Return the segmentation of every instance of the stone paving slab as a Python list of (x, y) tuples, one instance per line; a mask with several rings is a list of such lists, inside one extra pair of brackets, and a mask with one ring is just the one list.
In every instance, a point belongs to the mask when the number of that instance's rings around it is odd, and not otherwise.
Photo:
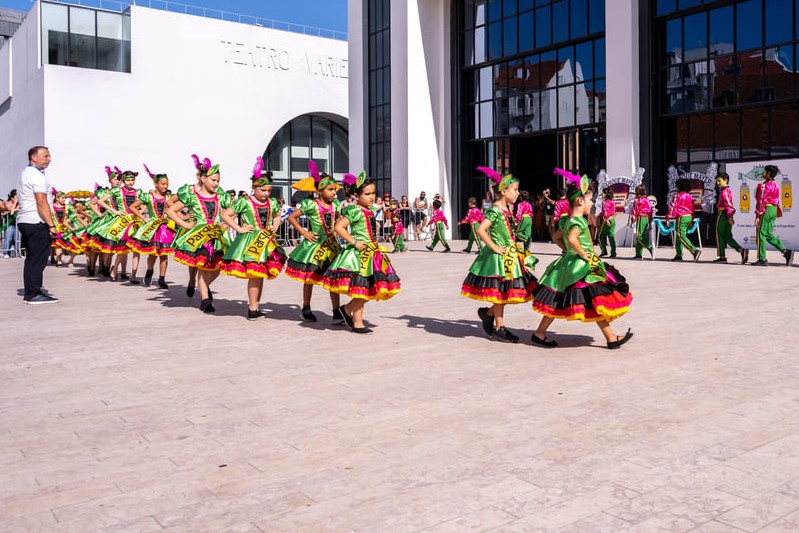
[[(0, 354), (0, 532), (64, 532), (429, 532), (696, 532), (799, 532), (799, 357), (797, 351), (799, 269), (784, 267), (775, 252), (771, 268), (668, 261), (672, 250), (660, 248), (658, 261), (613, 260), (629, 280), (634, 296), (633, 310), (613, 325), (620, 334), (631, 326), (636, 337), (619, 351), (607, 351), (598, 328), (590, 324), (556, 322), (551, 330), (562, 347), (545, 351), (528, 341), (538, 319), (527, 304), (507, 307), (506, 323), (523, 338), (519, 345), (496, 344), (483, 336), (475, 311), (481, 305), (458, 295), (473, 255), (429, 253), (413, 242), (410, 251), (391, 258), (402, 279), (403, 292), (391, 301), (367, 304), (365, 317), (376, 333), (362, 337), (331, 325), (328, 294), (317, 289), (313, 300), (319, 323), (299, 322), (300, 285), (284, 277), (265, 284), (263, 320), (245, 321), (245, 282), (223, 276), (214, 284), (216, 316), (203, 315), (185, 294), (185, 267), (170, 263), (167, 291), (85, 278), (78, 269), (47, 267), (44, 284), (62, 302), (49, 306), (24, 306), (16, 292), (21, 286), (21, 260), (0, 260), (0, 320), (5, 333)], [(535, 244), (539, 275), (557, 255), (554, 246)]]

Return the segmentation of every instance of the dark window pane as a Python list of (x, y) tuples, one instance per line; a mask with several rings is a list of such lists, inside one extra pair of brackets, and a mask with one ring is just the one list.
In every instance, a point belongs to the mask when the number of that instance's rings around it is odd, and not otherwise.
[(391, 82), (391, 71), (389, 68), (385, 68), (383, 72), (383, 81), (384, 99), (384, 103), (389, 103), (391, 100), (390, 84)]
[(701, 4), (703, 0), (679, 0), (679, 9), (681, 10), (697, 6)]
[(382, 29), (383, 23), (383, 10), (382, 1), (379, 0), (370, 2), (370, 3), (374, 5), (375, 15), (375, 25), (372, 31), (376, 31)]
[(683, 108), (683, 94), (682, 90), (683, 74), (683, 66), (666, 68), (665, 75), (665, 85), (666, 89), (665, 96), (665, 109), (667, 113), (681, 112)]
[(603, 123), (606, 122), (606, 102), (607, 98), (606, 89), (606, 84), (604, 79), (595, 80), (594, 86), (596, 105), (595, 117), (598, 117), (598, 121)]
[(502, 16), (501, 0), (489, 0), (488, 5), (488, 18), (489, 22), (499, 20)]
[(292, 123), (292, 137), (291, 142), (292, 146), (310, 147), (310, 117), (306, 115), (306, 116), (297, 117)]
[(768, 119), (768, 109), (756, 108), (754, 109), (745, 109), (741, 111), (742, 121), (742, 157), (760, 159), (768, 157), (769, 134)]
[(464, 66), (470, 66), (474, 64), (474, 32), (470, 30), (465, 32), (463, 38), (464, 39), (463, 44), (464, 50), (463, 54), (464, 58)]
[(464, 15), (464, 28), (469, 29), (474, 27), (474, 9), (475, 9), (473, 0), (465, 0), (463, 9)]
[(763, 64), (761, 51), (739, 54), (735, 56), (738, 63), (738, 75), (736, 80), (736, 84), (738, 93), (738, 104), (754, 103), (762, 101), (763, 93)]
[(771, 157), (794, 157), (799, 155), (799, 135), (797, 131), (798, 117), (799, 112), (794, 104), (784, 106), (776, 106), (771, 109)]
[(368, 141), (370, 143), (379, 142), (378, 124), (377, 117), (377, 108), (370, 108), (370, 116), (369, 131), (370, 135)]
[(792, 23), (790, 15), (794, 2), (791, 0), (766, 0), (765, 6), (766, 26), (766, 33), (765, 37), (766, 41), (766, 45), (781, 43), (792, 40), (793, 36), (793, 32)]
[(574, 83), (574, 49), (571, 45), (557, 50), (558, 58), (558, 64), (559, 74), (558, 85)]
[(707, 61), (701, 61), (693, 63), (687, 65), (689, 73), (689, 77), (684, 82), (684, 87), (686, 102), (686, 110), (703, 110), (709, 108), (708, 95), (711, 77), (709, 73)]
[(529, 10), (529, 12), (521, 14), (518, 19), (519, 20), (518, 33), (519, 44), (518, 44), (520, 52), (531, 50), (534, 48), (534, 25), (533, 12)]
[(669, 64), (679, 63), (683, 61), (682, 42), (682, 18), (678, 18), (667, 21), (666, 26), (666, 59)]
[(503, 17), (508, 17), (513, 15), (517, 13), (516, 0), (503, 0)]
[(372, 70), (369, 74), (369, 105), (372, 106), (376, 104), (377, 93), (376, 86), (376, 72)]
[(511, 17), (503, 21), (503, 43), (504, 57), (517, 54), (517, 17)]
[(795, 76), (789, 68), (793, 61), (793, 46), (786, 46), (766, 50), (765, 75), (765, 82), (766, 100), (791, 98), (794, 93), (793, 85)]
[(369, 35), (369, 48), (368, 52), (369, 60), (369, 68), (372, 69), (376, 68), (376, 39), (375, 35)]
[(714, 158), (717, 160), (733, 160), (738, 159), (740, 155), (739, 128), (739, 115), (738, 111), (715, 113), (715, 149)]
[(736, 33), (737, 41), (736, 46), (737, 50), (746, 50), (762, 46), (763, 41), (762, 28), (762, 0), (750, 0), (736, 5), (737, 15), (737, 24)]
[(507, 94), (508, 80), (508, 71), (507, 62), (493, 66), (494, 86), (494, 92), (493, 99), (501, 99)]
[(605, 29), (605, 0), (589, 0), (589, 33), (603, 32)]
[(571, 0), (570, 17), (570, 34), (572, 39), (584, 36), (588, 33), (588, 15), (587, 0)]
[(502, 56), (502, 25), (501, 21), (496, 23), (493, 23), (488, 26), (488, 31), (489, 35), (488, 38), (489, 50), (488, 59), (491, 60), (500, 59)]
[(593, 79), (593, 42), (587, 42), (576, 45), (576, 57), (575, 72), (577, 80)]
[(657, 15), (665, 15), (674, 12), (676, 8), (676, 0), (657, 0)]
[(736, 90), (735, 86), (737, 65), (736, 60), (736, 56), (727, 56), (719, 59), (713, 60), (714, 70), (714, 75), (712, 87), (711, 104), (714, 107), (728, 107), (736, 104)]
[(605, 51), (605, 38), (595, 40), (594, 53), (595, 68), (594, 75), (597, 78), (606, 78), (606, 73), (605, 63), (606, 58)]
[(555, 128), (557, 124), (557, 94), (555, 89), (541, 91), (541, 129), (546, 130)]
[(691, 162), (700, 161), (710, 161), (713, 157), (713, 114), (704, 114), (691, 117), (690, 126), (690, 158)]
[(526, 11), (532, 9), (533, 5), (533, 0), (518, 0), (518, 10), (520, 13), (524, 11)]
[(718, 54), (726, 54), (734, 51), (734, 41), (733, 6), (729, 6), (722, 8), (709, 11), (709, 44), (711, 51), (711, 55), (714, 51)]
[(689, 119), (686, 117), (681, 117), (676, 119), (675, 137), (676, 153), (676, 158), (678, 163), (684, 162), (688, 162), (689, 131)]
[(544, 47), (550, 45), (552, 41), (551, 30), (551, 11), (549, 7), (544, 7), (536, 10), (536, 18), (535, 22), (536, 26), (535, 39), (536, 43), (536, 47)]
[(569, 40), (569, 8), (567, 0), (560, 0), (552, 4), (552, 11), (553, 43), (563, 42)]
[(575, 86), (575, 110), (576, 124), (579, 125), (590, 123), (590, 109), (586, 85), (581, 83)]
[(383, 0), (383, 20), (382, 29), (390, 29), (390, 0)]
[(707, 14), (703, 12), (691, 16), (685, 17), (684, 28), (684, 37), (685, 59), (688, 61), (695, 60), (707, 57)]
[(383, 57), (382, 66), (386, 66), (390, 65), (390, 54), (391, 50), (390, 43), (390, 31), (382, 31), (383, 43)]

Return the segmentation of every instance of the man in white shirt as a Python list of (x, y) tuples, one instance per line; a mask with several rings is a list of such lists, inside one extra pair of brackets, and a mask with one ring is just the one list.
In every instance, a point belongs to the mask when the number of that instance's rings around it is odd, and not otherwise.
[(44, 174), (45, 169), (49, 166), (51, 159), (49, 149), (42, 146), (35, 146), (28, 151), (29, 164), (22, 172), (17, 188), (19, 211), (17, 219), (17, 226), (25, 244), (26, 254), (23, 271), (24, 285), (24, 303), (32, 305), (58, 303), (58, 299), (42, 292), (43, 274), (50, 253), (51, 239), (56, 235), (56, 229), (51, 212), (50, 186)]

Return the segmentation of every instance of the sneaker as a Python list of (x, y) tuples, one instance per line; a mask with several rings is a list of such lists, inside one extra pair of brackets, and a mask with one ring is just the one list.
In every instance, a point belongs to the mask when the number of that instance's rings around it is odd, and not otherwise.
[(494, 332), (491, 338), (499, 342), (508, 343), (518, 343), (518, 336), (512, 333), (503, 326)]
[(749, 257), (749, 250), (744, 248), (742, 248), (740, 252), (741, 254), (741, 263), (745, 265), (748, 261)]
[(785, 249), (782, 254), (785, 259), (786, 263), (786, 266), (790, 266), (792, 265), (794, 252), (791, 250)]
[(247, 321), (251, 321), (255, 320), (264, 316), (264, 312), (263, 314), (260, 310), (252, 310), (248, 309), (247, 312)]
[(760, 259), (759, 259), (753, 263), (752, 262), (752, 266), (768, 266), (768, 262), (764, 260)]
[(334, 325), (338, 325), (343, 324), (345, 320), (343, 315), (339, 307), (337, 307), (333, 309), (332, 323)]
[(24, 300), (24, 303), (30, 305), (37, 305), (58, 303), (59, 299), (49, 295), (43, 294), (39, 294), (31, 298)]
[(482, 327), (485, 333), (490, 337), (494, 332), (494, 318), (488, 314), (489, 307), (482, 307), (478, 309), (478, 315), (482, 323)]
[(702, 252), (698, 249), (693, 252), (692, 251), (693, 261), (696, 262), (697, 262)]
[(303, 321), (310, 322), (316, 322), (317, 320), (316, 316), (312, 312), (310, 306), (303, 306), (301, 310), (301, 317)]
[(9, 258), (11, 257), (7, 254), (3, 254), (3, 258)]
[(725, 257), (719, 257), (711, 262), (716, 263), (722, 263), (726, 264), (727, 262), (727, 258)]

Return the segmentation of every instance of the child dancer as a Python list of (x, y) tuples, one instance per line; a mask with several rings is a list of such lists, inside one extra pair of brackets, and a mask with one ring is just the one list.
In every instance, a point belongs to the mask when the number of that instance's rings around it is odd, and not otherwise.
[(272, 172), (263, 172), (264, 160), (259, 156), (252, 173), (252, 195), (239, 197), (221, 213), (223, 221), (238, 234), (235, 239), (227, 249), (220, 265), (220, 271), (225, 274), (248, 280), (247, 292), (248, 300), (247, 320), (256, 320), (264, 315), (259, 309), (263, 286), (263, 279), (275, 279), (283, 269), (287, 258), (282, 247), (278, 244), (276, 234), (281, 222), (280, 212), (278, 202), (270, 196), (272, 188)]
[(469, 236), (466, 248), (463, 251), (470, 254), (473, 243), (476, 245), (478, 254), (481, 249), (481, 241), (477, 234), (477, 230), (483, 219), (483, 211), (477, 207), (477, 201), (475, 197), (470, 197), (467, 202), (468, 210), (467, 214), (458, 224), (468, 224), (470, 229)]
[(406, 251), (406, 246), (404, 240), (404, 234), (405, 228), (402, 219), (398, 204), (393, 204), (391, 212), (391, 217), (393, 228), (392, 242), (394, 246), (393, 252), (402, 252)]
[(540, 279), (538, 287), (533, 290), (533, 309), (544, 315), (531, 339), (534, 344), (546, 347), (556, 347), (558, 342), (546, 338), (546, 331), (555, 318), (597, 323), (605, 338), (609, 349), (617, 349), (634, 335), (629, 329), (623, 337), (616, 336), (609, 323), (628, 312), (632, 297), (626, 281), (616, 269), (600, 260), (594, 253), (586, 217), (594, 203), (584, 194), (588, 189), (587, 177), (581, 177), (579, 184), (569, 183), (566, 194), (572, 206), (571, 216), (564, 224), (566, 252), (550, 264)]
[[(307, 197), (301, 203), (299, 209), (292, 212), (288, 217), (288, 221), (303, 238), (289, 256), (285, 272), (287, 277), (303, 283), (303, 302), (301, 312), (302, 320), (316, 323), (317, 319), (310, 307), (314, 285), (321, 285), (325, 272), (341, 249), (336, 239), (334, 228), (338, 217), (339, 203), (335, 196), (340, 187), (334, 178), (325, 173), (320, 173), (317, 166), (313, 160), (309, 160), (309, 171), (311, 176), (301, 180), (292, 185), (294, 189), (315, 194), (317, 198)], [(340, 305), (340, 295), (331, 291), (330, 295), (332, 307), (333, 324), (340, 324), (345, 321), (339, 309)], [(300, 215), (307, 218), (310, 228), (305, 230), (299, 223)]]
[(374, 213), (371, 208), (375, 200), (376, 187), (363, 170), (357, 177), (350, 174), (345, 175), (344, 182), (348, 189), (346, 194), (355, 193), (356, 205), (346, 206), (341, 211), (342, 216), (335, 225), (336, 234), (347, 242), (325, 273), (322, 286), (329, 291), (350, 296), (352, 300), (339, 308), (346, 324), (354, 333), (367, 334), (373, 331), (363, 324), (364, 306), (368, 300), (387, 300), (401, 291), (400, 281), (383, 249), (377, 244), (376, 223)]
[(122, 185), (112, 189), (100, 202), (105, 208), (116, 215), (105, 228), (96, 234), (98, 244), (105, 253), (116, 255), (111, 271), (110, 279), (117, 281), (117, 273), (121, 265), (121, 271), (119, 278), (125, 280), (129, 278), (125, 272), (127, 261), (127, 254), (131, 251), (127, 244), (127, 240), (143, 222), (140, 216), (141, 200), (144, 196), (143, 192), (135, 187), (137, 172), (126, 170), (120, 176)]
[(531, 271), (537, 262), (536, 258), (515, 244), (515, 221), (509, 206), (519, 197), (518, 180), (509, 174), (503, 177), (493, 170), (485, 167), (476, 167), (489, 177), (492, 183), (495, 201), (492, 207), (486, 211), (477, 232), (485, 245), (480, 251), (470, 268), (467, 276), (462, 285), (461, 294), (468, 298), (494, 304), (490, 307), (479, 307), (478, 312), (484, 331), (491, 339), (501, 342), (517, 343), (519, 337), (505, 328), (504, 321), (504, 305), (528, 302), (532, 297), (532, 290), (538, 283)]
[[(559, 198), (555, 203), (553, 215), (553, 228), (550, 230), (553, 242), (559, 246), (564, 252), (566, 248), (564, 241), (564, 234), (561, 225), (569, 218), (571, 210), (569, 202), (566, 198), (566, 193), (565, 188), (559, 188)], [(559, 168), (555, 168), (553, 173), (562, 177), (568, 181), (575, 179), (579, 181), (581, 177), (577, 175)]]
[(779, 250), (785, 259), (786, 265), (790, 266), (793, 260), (793, 251), (786, 249), (778, 237), (774, 235), (773, 228), (777, 217), (781, 216), (780, 201), (780, 189), (774, 180), (780, 172), (778, 167), (771, 165), (765, 165), (762, 176), (764, 181), (758, 184), (756, 190), (756, 208), (755, 212), (756, 218), (755, 222), (757, 230), (758, 260), (752, 265), (759, 266), (767, 266), (766, 253), (766, 243), (770, 244)]
[(607, 243), (610, 242), (610, 257), (615, 259), (616, 255), (615, 228), (615, 212), (616, 206), (613, 200), (613, 191), (609, 189), (604, 191), (604, 199), (601, 210), (599, 215), (601, 220), (599, 231), (599, 237), (601, 252), (599, 257), (603, 257), (607, 256)]
[(444, 231), (444, 228), (449, 229), (448, 222), (441, 208), (442, 203), (438, 200), (434, 200), (432, 205), (433, 205), (434, 212), (427, 225), (434, 225), (434, 236), (430, 245), (425, 247), (432, 252), (439, 241), (444, 245), (444, 253), (451, 251), (446, 239)]
[[(181, 188), (178, 199), (166, 208), (166, 215), (186, 231), (176, 236), (174, 243), (176, 261), (198, 269), (199, 286), (201, 297), (200, 310), (207, 314), (215, 312), (210, 286), (219, 274), (219, 265), (229, 242), (229, 233), (220, 223), (220, 212), (231, 206), (231, 197), (223, 191), (217, 193), (220, 177), (219, 165), (212, 165), (210, 160), (206, 158), (200, 168), (201, 176), (199, 190), (193, 187)], [(191, 218), (187, 222), (180, 213), (184, 208), (188, 208)]]
[(515, 218), (518, 224), (516, 235), (516, 242), (520, 244), (526, 252), (529, 248), (529, 246), (532, 236), (532, 221), (533, 211), (532, 206), (529, 201), (529, 193), (525, 190), (520, 193), (521, 200), (516, 206)]
[(86, 217), (84, 207), (82, 203), (71, 199), (65, 205), (68, 230), (56, 240), (56, 245), (66, 251), (70, 253), (70, 259), (68, 264), (74, 266), (74, 260), (75, 256), (83, 253), (81, 242), (82, 231), (90, 220)]
[(690, 181), (686, 179), (681, 179), (677, 180), (677, 193), (673, 198), (666, 218), (668, 223), (670, 224), (671, 219), (676, 219), (675, 238), (675, 244), (676, 254), (672, 261), (682, 261), (683, 248), (687, 248), (692, 255), (694, 261), (698, 261), (701, 251), (696, 248), (687, 237), (687, 232), (690, 228), (693, 222), (694, 206), (692, 197), (689, 192), (690, 190)]
[(647, 196), (646, 186), (642, 185), (638, 185), (635, 190), (636, 196), (633, 203), (630, 221), (635, 233), (636, 238), (635, 251), (635, 259), (639, 260), (643, 260), (642, 252), (645, 247), (648, 251), (650, 256), (654, 261), (654, 249), (650, 241), (650, 232), (649, 230), (653, 216), (653, 211), (651, 203)]
[[(172, 246), (175, 236), (175, 231), (169, 226), (175, 226), (166, 216), (165, 212), (168, 199), (166, 192), (169, 187), (169, 180), (167, 174), (153, 174), (145, 164), (145, 170), (153, 181), (154, 189), (142, 197), (141, 202), (148, 210), (148, 222), (140, 227), (131, 237), (128, 242), (128, 246), (135, 252), (147, 256), (147, 265), (143, 282), (143, 286), (150, 286), (153, 276), (156, 259), (159, 259), (159, 271), (158, 286), (163, 289), (167, 289), (168, 285), (165, 280), (165, 276), (168, 264), (168, 256), (175, 252)], [(136, 274), (139, 258), (134, 254), (130, 283), (139, 284)]]
[(64, 191), (58, 191), (52, 187), (52, 192), (54, 199), (51, 211), (51, 215), (56, 227), (56, 237), (51, 244), (51, 251), (54, 256), (50, 261), (57, 267), (62, 267), (62, 256), (65, 247), (69, 247), (64, 243), (64, 236), (71, 230), (67, 216), (66, 197)]
[(734, 239), (732, 233), (732, 228), (734, 225), (734, 215), (736, 211), (733, 202), (732, 192), (729, 186), (729, 174), (721, 172), (717, 175), (716, 184), (720, 190), (717, 205), (716, 234), (718, 258), (713, 261), (715, 263), (727, 263), (726, 252), (727, 245), (738, 251), (741, 255), (741, 260), (742, 264), (746, 264), (748, 260), (748, 249), (742, 248)]

